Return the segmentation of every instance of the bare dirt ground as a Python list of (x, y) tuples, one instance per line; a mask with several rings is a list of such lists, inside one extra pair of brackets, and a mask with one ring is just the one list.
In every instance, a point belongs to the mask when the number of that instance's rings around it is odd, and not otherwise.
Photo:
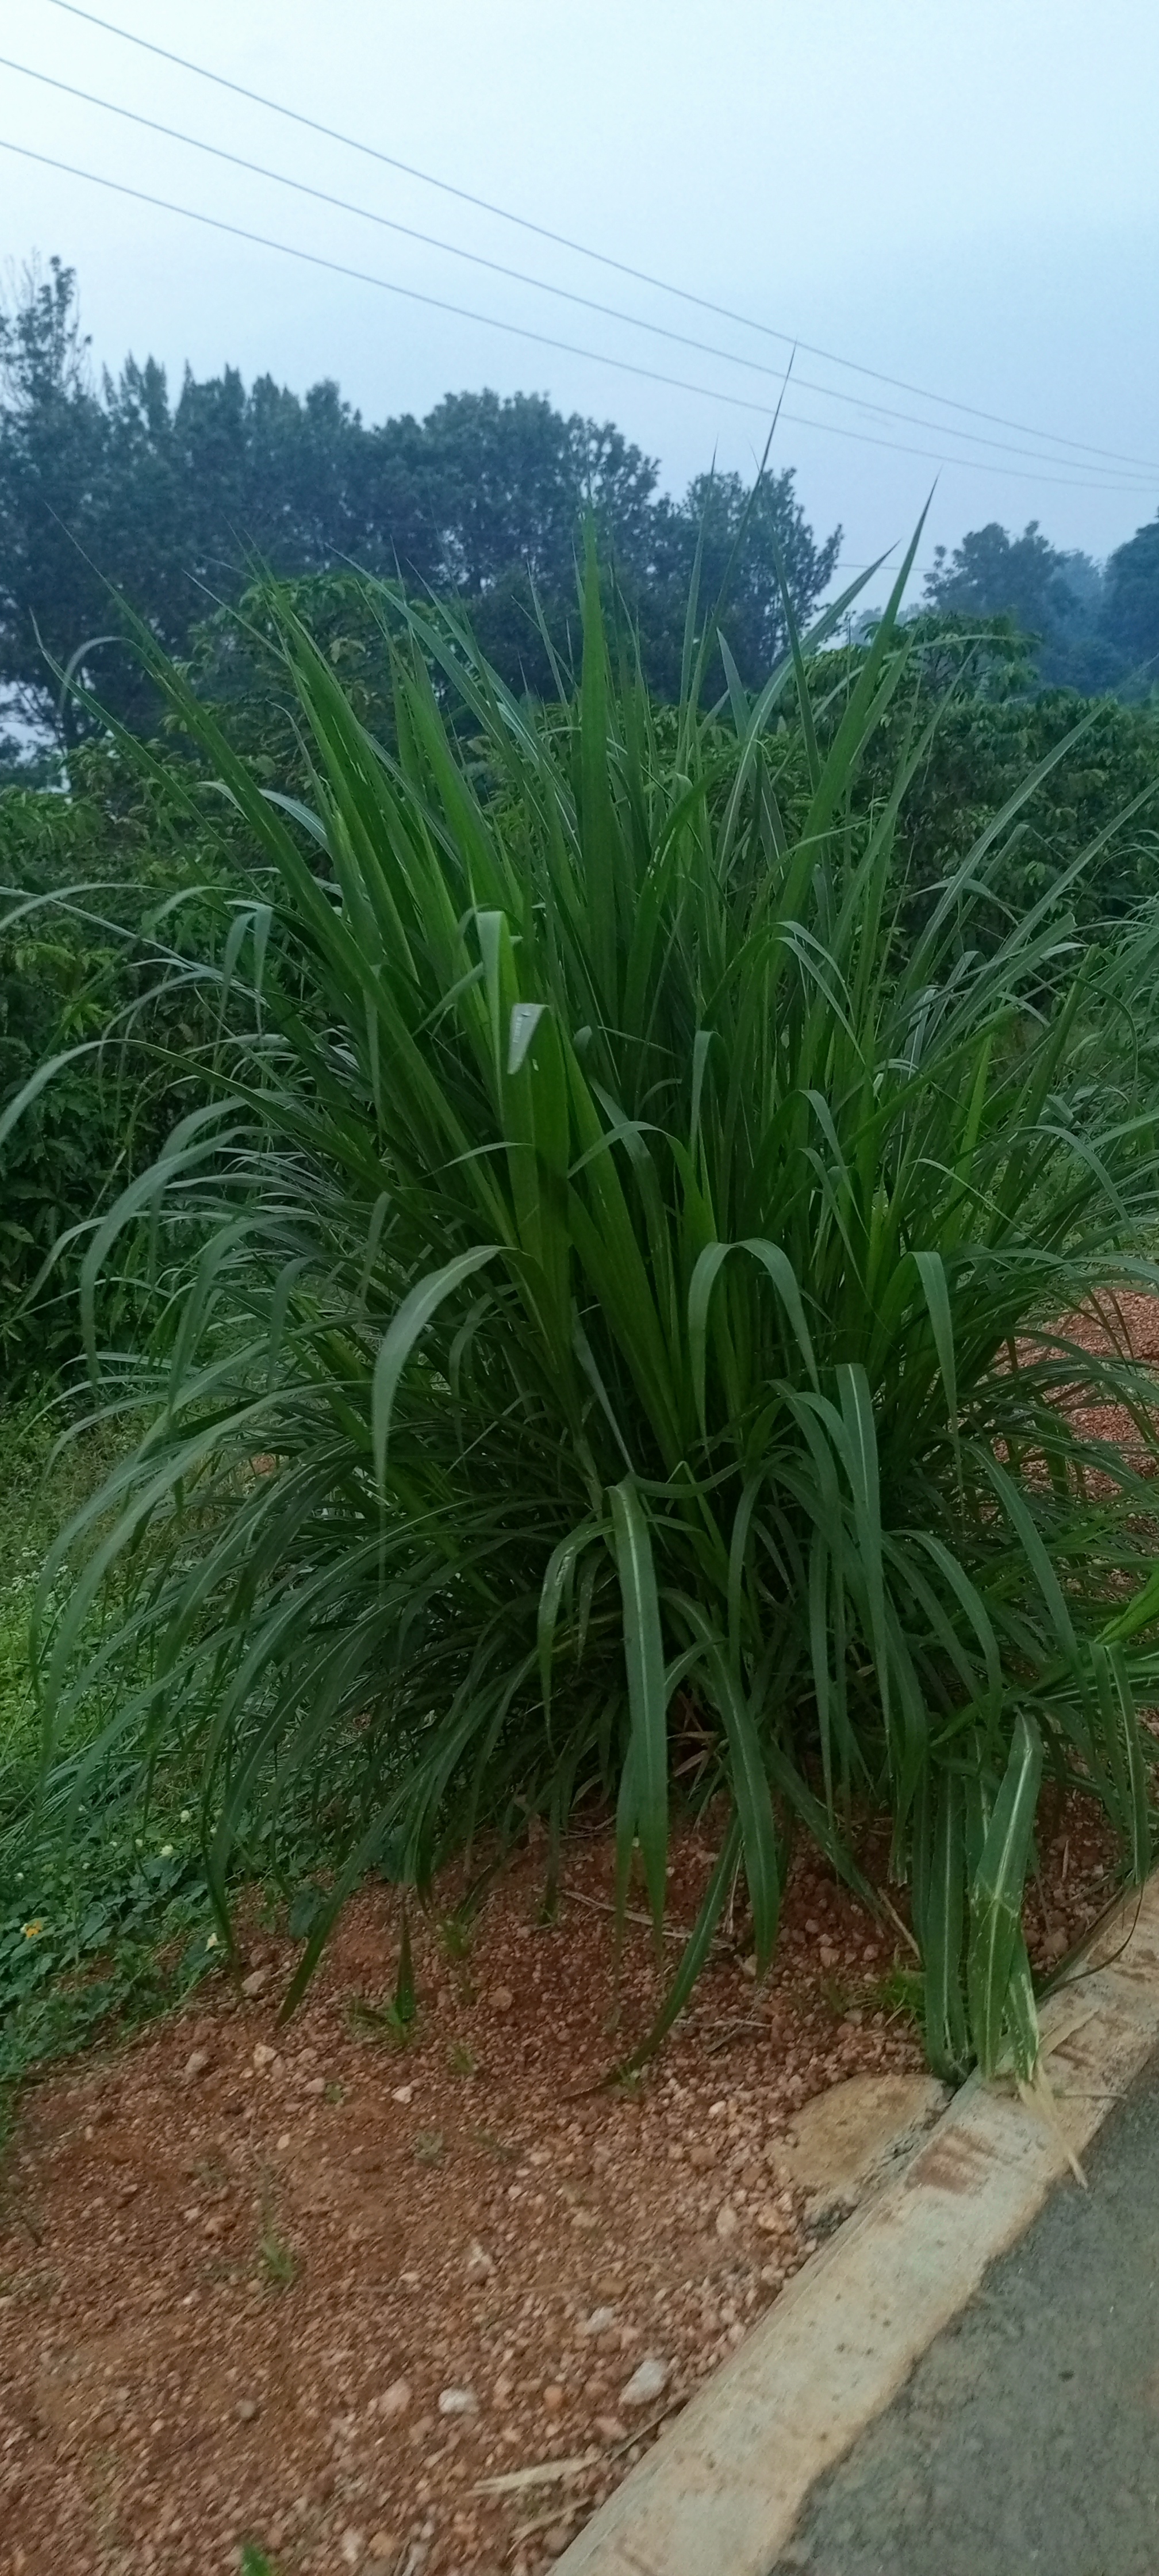
[[(240, 2569), (249, 2542), (287, 2576), (354, 2569), (383, 2576), (537, 2576), (664, 2421), (741, 2337), (813, 2250), (801, 2194), (780, 2188), (774, 2158), (802, 2104), (851, 2072), (919, 2069), (922, 2052), (895, 1973), (911, 1956), (805, 1853), (794, 1868), (775, 1968), (758, 1993), (738, 1945), (723, 1940), (666, 2052), (635, 2086), (592, 2091), (661, 1993), (648, 1929), (631, 1924), (614, 2035), (609, 1842), (569, 1848), (557, 1923), (542, 1925), (543, 1856), (526, 1852), (497, 1886), (464, 1957), (454, 1933), (430, 1919), (414, 1935), (419, 2011), (408, 2046), (395, 2049), (369, 2015), (390, 1997), (399, 1949), (398, 1898), (382, 1888), (353, 1905), (298, 2016), (279, 2028), (275, 2008), (295, 1952), (269, 1934), (247, 1942), (245, 1995), (224, 1977), (190, 2011), (109, 2056), (59, 2070), (26, 2093), (0, 2200), (0, 2569), (7, 2576), (203, 2576)], [(1105, 1901), (1107, 1855), (1098, 1827), (1071, 1802), (1057, 1815), (1028, 1929), (1039, 1961), (1057, 1958)], [(689, 1924), (712, 1855), (686, 1832), (671, 1880), (671, 1922)], [(580, 2461), (544, 2482), (521, 2473)]]
[[(353, 1904), (299, 2013), (283, 2028), (275, 2016), (296, 1953), (285, 1939), (251, 1929), (239, 1983), (223, 1976), (184, 2014), (103, 2058), (93, 2055), (27, 2090), (0, 2191), (0, 2576), (237, 2576), (248, 2545), (283, 2576), (538, 2576), (662, 2425), (764, 2311), (813, 2250), (803, 2193), (783, 2186), (777, 2158), (803, 2105), (851, 2073), (917, 2070), (923, 2061), (901, 1974), (913, 1965), (903, 1926), (881, 1926), (805, 1851), (793, 1866), (774, 1971), (758, 1992), (739, 1936), (723, 1938), (666, 2050), (640, 2081), (608, 2089), (599, 2082), (646, 2026), (664, 1986), (646, 1924), (630, 1923), (615, 2024), (610, 1841), (569, 1846), (557, 1920), (542, 1922), (543, 1853), (526, 1850), (497, 1884), (464, 1949), (451, 1915), (415, 1926), (418, 2016), (402, 2049), (382, 2025), (400, 1951), (398, 1897), (380, 1888)], [(1048, 1805), (1026, 1929), (1036, 1968), (1055, 1965), (1104, 1906), (1111, 1856), (1101, 1823), (1074, 1797)], [(670, 1887), (672, 1936), (691, 1925), (713, 1855), (709, 1825), (678, 1837)], [(1159, 1356), (1159, 1300), (1125, 1297), (1109, 1330), (1145, 1358)], [(1089, 1413), (1085, 1427), (1130, 1445), (1126, 1417)]]

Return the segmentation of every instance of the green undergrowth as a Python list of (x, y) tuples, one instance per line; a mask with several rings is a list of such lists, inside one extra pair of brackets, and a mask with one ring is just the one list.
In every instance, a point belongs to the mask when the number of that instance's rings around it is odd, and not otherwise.
[[(79, 1505), (111, 1463), (109, 1437), (89, 1434), (61, 1448), (59, 1408), (42, 1397), (10, 1408), (0, 1420), (4, 1474), (0, 1505), (0, 2105), (29, 2070), (98, 2038), (125, 2032), (176, 2000), (212, 1966), (221, 1946), (207, 1898), (195, 1809), (181, 1802), (181, 1780), (158, 1776), (153, 1797), (143, 1808), (141, 1766), (129, 1748), (95, 1775), (66, 1833), (59, 1808), (40, 1799), (40, 1726), (30, 1681), (29, 1630), (36, 1576), (60, 1520)], [(105, 1712), (95, 1704), (78, 1712), (73, 1741), (79, 1749)]]
[[(177, 1746), (165, 1761), (150, 1760), (139, 1730), (128, 1729), (113, 1750), (80, 1778), (96, 1743), (114, 1722), (129, 1679), (123, 1664), (109, 1689), (96, 1688), (77, 1705), (67, 1747), (59, 1747), (46, 1791), (30, 1649), (37, 1582), (46, 1553), (62, 1523), (83, 1506), (115, 1464), (118, 1446), (108, 1430), (68, 1430), (61, 1397), (38, 1394), (0, 1411), (0, 1811), (0, 2156), (5, 2146), (16, 2091), (26, 2076), (91, 2044), (115, 2042), (176, 2005), (228, 1959), (228, 1932), (210, 1902), (196, 1769)], [(295, 1939), (307, 1936), (336, 1856), (335, 1823), (347, 1810), (341, 1762), (330, 1799), (292, 1800), (275, 1821), (260, 1817), (232, 1857), (227, 1886), (235, 1908), (245, 1893), (264, 1921), (280, 1919)]]

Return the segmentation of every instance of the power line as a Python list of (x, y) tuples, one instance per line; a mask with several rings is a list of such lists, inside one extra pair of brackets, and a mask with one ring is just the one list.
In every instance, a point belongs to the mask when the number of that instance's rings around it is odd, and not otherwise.
[(638, 268), (432, 174), (157, 44), (78, 5), (78, 0), (48, 0), (50, 4), (108, 34), (334, 142), (566, 250), (733, 323), (886, 386), (999, 427), (1114, 464), (1140, 467), (1150, 474), (1159, 471), (1155, 461), (1113, 451), (971, 405), (840, 355)]
[[(151, 132), (332, 208), (604, 317), (724, 362), (782, 381), (784, 370), (645, 319), (517, 269), (321, 189), (292, 176), (27, 65), (0, 55), (0, 66)], [(797, 375), (793, 380), (800, 387), (884, 421), (894, 421), (1051, 466), (1063, 460), (978, 432), (928, 420)], [(1140, 488), (1134, 475), (1116, 477), (1124, 490)], [(1095, 472), (1074, 462), (1076, 472)]]
[[(494, 315), (488, 315), (193, 208), (187, 207), (0, 136), (0, 148), (30, 161), (219, 232), (419, 304), (571, 356), (755, 414), (768, 422), (769, 407), (748, 397), (682, 379), (605, 352), (584, 347)], [(797, 412), (782, 411), (782, 416), (798, 425), (938, 464), (1069, 489), (1121, 492), (1129, 488), (1121, 483), (1103, 485), (1052, 474), (1036, 474), (978, 459), (950, 456)]]

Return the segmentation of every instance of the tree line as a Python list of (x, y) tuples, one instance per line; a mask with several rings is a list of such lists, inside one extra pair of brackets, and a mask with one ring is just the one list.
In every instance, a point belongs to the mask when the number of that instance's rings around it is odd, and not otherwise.
[(173, 656), (186, 656), (194, 630), (218, 604), (234, 602), (257, 564), (279, 575), (315, 574), (353, 565), (462, 606), (489, 657), (513, 685), (550, 692), (553, 652), (567, 654), (574, 622), (576, 525), (588, 509), (642, 637), (648, 678), (661, 697), (677, 695), (689, 578), (700, 543), (703, 596), (715, 597), (747, 512), (744, 540), (729, 589), (728, 643), (745, 677), (764, 671), (785, 640), (780, 573), (802, 622), (832, 578), (842, 531), (817, 541), (802, 512), (791, 467), (763, 477), (755, 493), (735, 474), (698, 475), (680, 501), (658, 491), (658, 466), (612, 424), (560, 413), (540, 394), (450, 393), (423, 421), (406, 414), (369, 426), (329, 381), (299, 396), (264, 376), (247, 389), (235, 368), (201, 381), (187, 369), (176, 395), (153, 358), (96, 381), (80, 324), (75, 273), (55, 259), (0, 321), (0, 673), (30, 723), (59, 723), (67, 740), (84, 721), (55, 676), (80, 657), (84, 676), (111, 714), (142, 730), (156, 712), (150, 689), (121, 641), (120, 596)]
[(940, 546), (925, 585), (926, 604), (930, 609), (969, 618), (1005, 616), (1022, 635), (1036, 640), (1036, 675), (1043, 686), (1067, 687), (1089, 696), (1111, 693), (1132, 697), (1148, 695), (1159, 680), (1159, 516), (1142, 526), (1100, 566), (1085, 552), (1054, 547), (1034, 519), (1016, 536), (995, 522), (968, 533), (952, 553)]
[[(703, 600), (715, 600), (730, 563), (726, 637), (743, 680), (757, 683), (785, 643), (783, 584), (802, 623), (833, 580), (842, 530), (818, 540), (803, 513), (791, 467), (762, 476), (755, 491), (737, 474), (698, 474), (679, 500), (658, 489), (658, 465), (611, 424), (557, 411), (542, 394), (449, 393), (422, 421), (407, 413), (368, 425), (329, 380), (299, 396), (264, 375), (247, 388), (236, 368), (200, 381), (187, 369), (175, 394), (154, 358), (97, 377), (81, 325), (75, 272), (54, 258), (0, 315), (0, 690), (35, 735), (52, 726), (68, 748), (86, 728), (83, 708), (61, 688), (60, 673), (78, 670), (105, 708), (136, 731), (148, 732), (157, 712), (152, 692), (125, 640), (124, 602), (173, 656), (187, 657), (196, 631), (218, 606), (234, 604), (257, 567), (297, 577), (356, 565), (462, 607), (492, 662), (514, 686), (549, 693), (574, 640), (576, 523), (589, 509), (641, 639), (646, 676), (659, 698), (677, 695), (690, 574), (700, 546)], [(940, 546), (925, 586), (925, 610), (972, 619), (1004, 616), (1036, 645), (1030, 676), (1036, 684), (1137, 697), (1149, 694), (1159, 659), (1159, 515), (1122, 544), (1104, 565), (1054, 546), (1034, 520), (1018, 535), (996, 523), (968, 532), (952, 554)]]

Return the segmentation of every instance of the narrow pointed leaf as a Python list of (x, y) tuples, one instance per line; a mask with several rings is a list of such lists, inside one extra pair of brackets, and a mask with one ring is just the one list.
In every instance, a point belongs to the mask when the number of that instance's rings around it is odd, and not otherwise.
[(667, 1703), (661, 1619), (648, 1520), (634, 1478), (628, 1477), (610, 1491), (614, 1548), (622, 1601), (624, 1653), (631, 1715), (633, 1779), (637, 1825), (652, 1913), (657, 1925), (663, 1920), (668, 1844)]

